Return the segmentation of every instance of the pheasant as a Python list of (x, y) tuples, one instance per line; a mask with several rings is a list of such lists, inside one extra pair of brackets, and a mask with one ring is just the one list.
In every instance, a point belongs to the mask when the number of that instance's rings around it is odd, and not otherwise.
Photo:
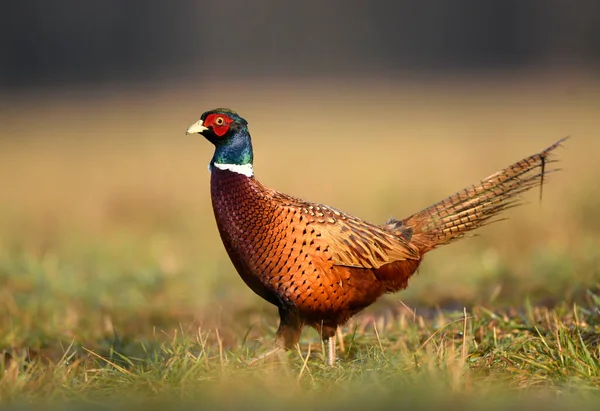
[(326, 345), (327, 363), (333, 367), (335, 360), (335, 331), (351, 317), (373, 303), (382, 295), (404, 289), (426, 253), (459, 238), (469, 231), (490, 223), (502, 211), (520, 204), (519, 194), (542, 184), (548, 171), (544, 166), (551, 161), (548, 155), (566, 139), (559, 141), (537, 154), (532, 155), (437, 203), (402, 220), (392, 219), (381, 225), (373, 224), (326, 205), (309, 202), (268, 188), (255, 178), (253, 168), (253, 150), (247, 121), (230, 109), (219, 108), (204, 113), (199, 120), (188, 128), (186, 134), (201, 134), (216, 147), (209, 165), (212, 206), (220, 236), (233, 265), (247, 286), (258, 295), (278, 308), (280, 320), (274, 352), (295, 347), (304, 326), (315, 327)]

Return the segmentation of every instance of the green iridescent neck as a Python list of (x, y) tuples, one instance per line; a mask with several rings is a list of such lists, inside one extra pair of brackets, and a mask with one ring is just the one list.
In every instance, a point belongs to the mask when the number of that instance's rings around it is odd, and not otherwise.
[(242, 165), (253, 164), (253, 153), (251, 139), (250, 135), (246, 126), (244, 126), (226, 139), (217, 143), (214, 155), (211, 161), (211, 164), (217, 163), (220, 164), (229, 164)]

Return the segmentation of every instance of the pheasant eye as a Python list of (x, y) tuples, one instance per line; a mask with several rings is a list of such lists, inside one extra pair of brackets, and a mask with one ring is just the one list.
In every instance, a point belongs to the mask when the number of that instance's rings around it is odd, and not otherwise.
[(223, 125), (224, 124), (224, 120), (223, 117), (219, 117), (215, 120), (215, 124), (219, 126)]

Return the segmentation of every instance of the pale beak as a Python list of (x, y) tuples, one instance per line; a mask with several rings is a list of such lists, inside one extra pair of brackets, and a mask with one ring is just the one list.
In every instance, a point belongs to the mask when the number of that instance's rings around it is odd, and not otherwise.
[(202, 120), (198, 120), (197, 122), (193, 124), (187, 129), (186, 134), (186, 135), (193, 134), (200, 134), (204, 131), (208, 130), (208, 128), (203, 125), (203, 121)]

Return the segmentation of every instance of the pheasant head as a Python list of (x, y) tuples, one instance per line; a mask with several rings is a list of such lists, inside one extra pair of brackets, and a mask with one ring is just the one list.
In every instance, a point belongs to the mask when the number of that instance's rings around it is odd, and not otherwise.
[(226, 169), (247, 175), (250, 178), (253, 174), (252, 166), (253, 162), (253, 154), (250, 134), (247, 125), (247, 121), (241, 117), (235, 112), (229, 109), (223, 108), (218, 108), (204, 113), (199, 120), (188, 128), (186, 134), (201, 134), (215, 146), (215, 152), (208, 168), (216, 167), (220, 169)]

